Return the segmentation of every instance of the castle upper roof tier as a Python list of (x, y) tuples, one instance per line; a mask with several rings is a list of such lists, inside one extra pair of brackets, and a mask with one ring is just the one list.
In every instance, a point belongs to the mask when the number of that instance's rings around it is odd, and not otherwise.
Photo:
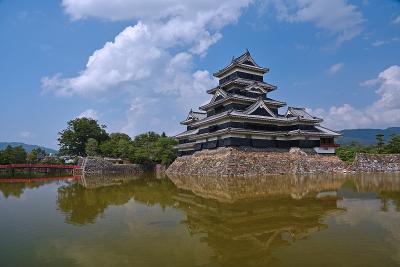
[(264, 82), (248, 80), (240, 78), (236, 78), (225, 83), (217, 86), (208, 90), (207, 91), (208, 94), (214, 94), (218, 89), (223, 88), (227, 90), (231, 88), (240, 88), (244, 90), (250, 90), (254, 88), (261, 88), (266, 92), (270, 92), (275, 90), (278, 88), (274, 85), (272, 85), (263, 81)]
[[(207, 110), (214, 107), (219, 105), (222, 104), (230, 102), (237, 103), (242, 103), (251, 104), (255, 102), (257, 102), (258, 98), (244, 96), (239, 94), (232, 93), (228, 93), (221, 89), (218, 89), (215, 93), (213, 97), (210, 102), (199, 107), (200, 110)], [(263, 98), (264, 103), (275, 108), (279, 108), (284, 106), (287, 104), (284, 102), (280, 101), (265, 97), (266, 98)]]
[(270, 69), (266, 68), (260, 66), (255, 62), (250, 53), (247, 49), (246, 52), (237, 58), (233, 58), (230, 64), (224, 68), (214, 73), (213, 75), (218, 78), (221, 78), (235, 69), (244, 70), (254, 72), (259, 74), (262, 75), (268, 72), (269, 70)]

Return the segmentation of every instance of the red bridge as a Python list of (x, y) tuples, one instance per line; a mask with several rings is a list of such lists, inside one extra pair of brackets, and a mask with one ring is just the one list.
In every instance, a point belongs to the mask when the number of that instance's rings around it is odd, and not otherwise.
[(62, 165), (42, 164), (9, 164), (7, 165), (0, 165), (0, 169), (79, 169), (80, 167), (81, 166), (71, 165)]

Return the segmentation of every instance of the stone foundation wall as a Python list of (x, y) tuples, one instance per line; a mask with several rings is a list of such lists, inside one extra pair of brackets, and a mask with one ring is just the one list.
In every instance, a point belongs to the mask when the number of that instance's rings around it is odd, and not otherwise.
[(166, 173), (170, 176), (175, 175), (215, 176), (266, 176), (280, 174), (298, 174), (323, 173), (344, 172), (347, 166), (336, 156), (329, 156), (311, 155), (304, 152), (299, 149), (292, 149), (288, 152), (248, 151), (231, 147), (229, 148), (220, 148), (213, 150), (204, 150), (197, 152), (192, 155), (177, 158), (174, 162), (168, 169)]
[(363, 172), (400, 172), (400, 154), (358, 154), (355, 159), (351, 167), (352, 171)]
[(139, 174), (144, 172), (148, 170), (142, 165), (138, 164), (114, 164), (108, 161), (101, 158), (93, 157), (89, 157), (81, 163), (82, 168), (82, 172), (85, 174)]
[(167, 169), (166, 165), (160, 164), (156, 164), (154, 168), (154, 170), (156, 177), (157, 178), (162, 179), (160, 178), (165, 178), (166, 169)]

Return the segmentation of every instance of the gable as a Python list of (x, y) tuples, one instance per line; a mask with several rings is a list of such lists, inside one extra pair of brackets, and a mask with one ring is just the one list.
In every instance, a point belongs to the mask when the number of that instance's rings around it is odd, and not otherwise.
[(238, 62), (237, 63), (251, 66), (260, 67), (254, 60), (251, 55), (249, 51), (246, 48), (246, 52), (234, 61)]
[(227, 96), (226, 92), (222, 91), (224, 90), (218, 89), (215, 93), (213, 97), (210, 102), (211, 103), (215, 102), (216, 101), (220, 100), (227, 97)]
[(252, 115), (256, 115), (265, 116), (272, 117), (270, 113), (267, 110), (262, 107), (259, 107), (256, 109), (251, 113), (249, 114)]
[(276, 117), (276, 115), (267, 107), (262, 99), (259, 99), (259, 100), (248, 108), (244, 113), (248, 115), (258, 115), (263, 116)]
[(247, 60), (243, 62), (243, 64), (253, 66), (255, 66), (254, 63), (249, 60)]

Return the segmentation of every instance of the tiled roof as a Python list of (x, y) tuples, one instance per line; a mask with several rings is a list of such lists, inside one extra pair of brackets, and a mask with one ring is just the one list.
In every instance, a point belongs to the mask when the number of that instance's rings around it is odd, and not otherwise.
[(198, 133), (198, 129), (193, 129), (195, 130), (191, 130), (183, 132), (175, 136), (175, 138), (180, 138), (190, 136), (190, 135), (194, 135)]
[(315, 128), (316, 128), (320, 131), (324, 132), (324, 133), (336, 136), (341, 136), (341, 134), (332, 130), (329, 129), (320, 125), (316, 125)]
[(321, 120), (317, 118), (312, 119), (308, 119), (299, 117), (290, 117), (280, 116), (272, 117), (257, 115), (249, 115), (244, 113), (240, 111), (233, 110), (229, 110), (203, 119), (195, 122), (193, 122), (193, 126), (220, 119), (226, 117), (230, 117), (247, 119), (261, 121), (278, 123), (285, 124), (292, 124), (300, 121), (304, 122), (319, 123)]
[(193, 112), (192, 110), (191, 115), (192, 117), (198, 120), (199, 120), (203, 119), (207, 117), (207, 114), (202, 112)]
[(203, 112), (196, 112), (191, 110), (188, 115), (186, 119), (180, 123), (183, 124), (188, 124), (194, 121), (202, 120), (203, 119), (207, 117), (207, 114)]
[[(239, 66), (243, 68), (260, 71), (260, 72), (264, 72), (264, 73), (268, 71), (268, 68), (264, 68), (258, 65), (251, 56), (249, 51), (247, 49), (246, 52), (237, 58), (233, 58), (230, 64), (224, 68), (214, 73), (214, 76), (218, 77), (219, 76), (234, 67)], [(250, 63), (252, 64), (247, 64)]]
[(275, 90), (278, 88), (274, 85), (270, 84), (266, 82), (262, 82), (258, 81), (256, 82), (251, 80), (247, 80), (242, 78), (235, 78), (235, 79), (226, 82), (226, 83), (217, 86), (208, 90), (207, 89), (207, 93), (212, 94), (217, 90), (221, 88), (227, 87), (228, 85), (235, 84), (242, 86), (251, 87), (251, 86), (256, 84), (256, 85), (265, 89), (270, 92)]
[[(248, 97), (237, 94), (228, 94), (226, 98), (217, 100), (218, 101), (211, 101), (208, 103), (204, 105), (199, 107), (199, 109), (204, 110), (206, 109), (225, 102), (231, 100), (236, 100), (245, 102), (250, 103), (255, 102), (259, 99), (256, 98)], [(269, 98), (263, 100), (265, 104), (277, 107), (282, 107), (286, 105), (286, 103)]]
[(297, 117), (303, 118), (306, 119), (320, 119), (318, 118), (313, 116), (306, 112), (305, 108), (303, 108), (289, 107), (287, 112), (286, 115), (288, 117), (292, 116)]

